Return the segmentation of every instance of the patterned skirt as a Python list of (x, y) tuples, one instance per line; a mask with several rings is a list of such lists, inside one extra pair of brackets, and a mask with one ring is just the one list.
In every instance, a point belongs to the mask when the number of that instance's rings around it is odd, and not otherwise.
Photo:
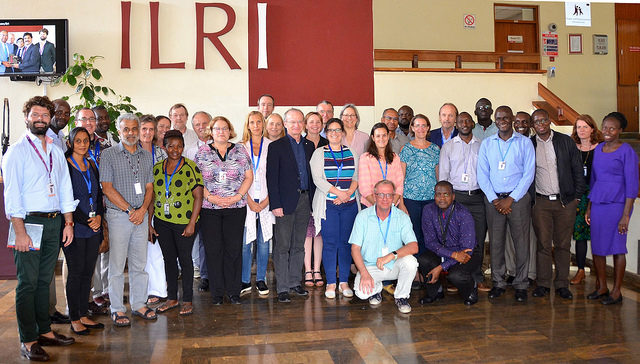
[(586, 222), (585, 217), (586, 210), (589, 200), (588, 201), (589, 187), (585, 194), (581, 197), (580, 201), (577, 206), (576, 219), (574, 225), (573, 240), (591, 240), (590, 227)]

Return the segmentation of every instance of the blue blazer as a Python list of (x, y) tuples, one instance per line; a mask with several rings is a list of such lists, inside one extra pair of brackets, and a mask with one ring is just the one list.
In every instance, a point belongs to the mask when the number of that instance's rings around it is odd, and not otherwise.
[(309, 162), (313, 153), (315, 148), (313, 142), (309, 141), (303, 137), (308, 176), (308, 184), (310, 191), (306, 195), (301, 195), (300, 188), (300, 179), (297, 165), (294, 153), (287, 135), (269, 144), (267, 160), (267, 170), (266, 175), (270, 209), (271, 211), (282, 207), (285, 215), (294, 214), (298, 201), (301, 196), (309, 198), (311, 204), (315, 190), (315, 186), (312, 180)]
[(31, 44), (28, 48), (24, 53), (22, 57), (22, 62), (20, 65), (20, 70), (23, 72), (30, 72), (34, 73), (40, 71), (40, 67), (41, 59), (39, 51), (39, 46), (36, 44)]
[[(432, 131), (431, 132), (429, 138), (430, 142), (434, 143), (435, 144), (440, 148), (442, 148), (443, 143), (442, 142), (442, 133), (441, 128), (439, 128)], [(458, 135), (458, 130), (454, 127), (453, 133), (452, 134), (452, 138)]]

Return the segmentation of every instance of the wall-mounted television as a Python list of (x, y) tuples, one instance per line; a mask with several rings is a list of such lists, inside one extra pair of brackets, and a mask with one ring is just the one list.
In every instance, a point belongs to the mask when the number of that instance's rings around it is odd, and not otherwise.
[(32, 79), (36, 76), (51, 76), (65, 73), (68, 66), (68, 19), (0, 19), (0, 76), (9, 76), (13, 79)]

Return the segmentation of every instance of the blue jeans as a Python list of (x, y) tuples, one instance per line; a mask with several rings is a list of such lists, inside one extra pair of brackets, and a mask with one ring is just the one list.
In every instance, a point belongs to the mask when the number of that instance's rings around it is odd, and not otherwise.
[(269, 255), (269, 241), (264, 241), (261, 228), (259, 215), (256, 221), (257, 225), (257, 239), (254, 241), (247, 244), (246, 241), (246, 227), (243, 236), (242, 261), (242, 283), (251, 283), (252, 250), (254, 245), (257, 246), (256, 259), (257, 268), (256, 273), (256, 281), (266, 281), (266, 272)]
[(425, 206), (430, 203), (434, 202), (434, 200), (413, 200), (405, 198), (404, 203), (409, 213), (410, 219), (412, 223), (414, 232), (416, 236), (419, 248), (418, 254), (414, 255), (416, 258), (422, 254), (426, 249), (424, 242), (424, 236), (422, 230), (422, 213)]
[(354, 201), (344, 204), (336, 205), (331, 201), (327, 201), (326, 215), (326, 219), (322, 221), (322, 226), (323, 248), (322, 257), (326, 275), (327, 284), (336, 284), (336, 265), (338, 265), (339, 271), (339, 282), (348, 282), (350, 271), (350, 267), (352, 259), (351, 254), (351, 247), (348, 241), (358, 210), (356, 202)]

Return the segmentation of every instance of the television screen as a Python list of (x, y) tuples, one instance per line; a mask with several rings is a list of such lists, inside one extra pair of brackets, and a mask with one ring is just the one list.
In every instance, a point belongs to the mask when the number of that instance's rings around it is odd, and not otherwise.
[(0, 19), (0, 76), (56, 75), (65, 73), (68, 65), (68, 19), (36, 19), (4, 20)]

